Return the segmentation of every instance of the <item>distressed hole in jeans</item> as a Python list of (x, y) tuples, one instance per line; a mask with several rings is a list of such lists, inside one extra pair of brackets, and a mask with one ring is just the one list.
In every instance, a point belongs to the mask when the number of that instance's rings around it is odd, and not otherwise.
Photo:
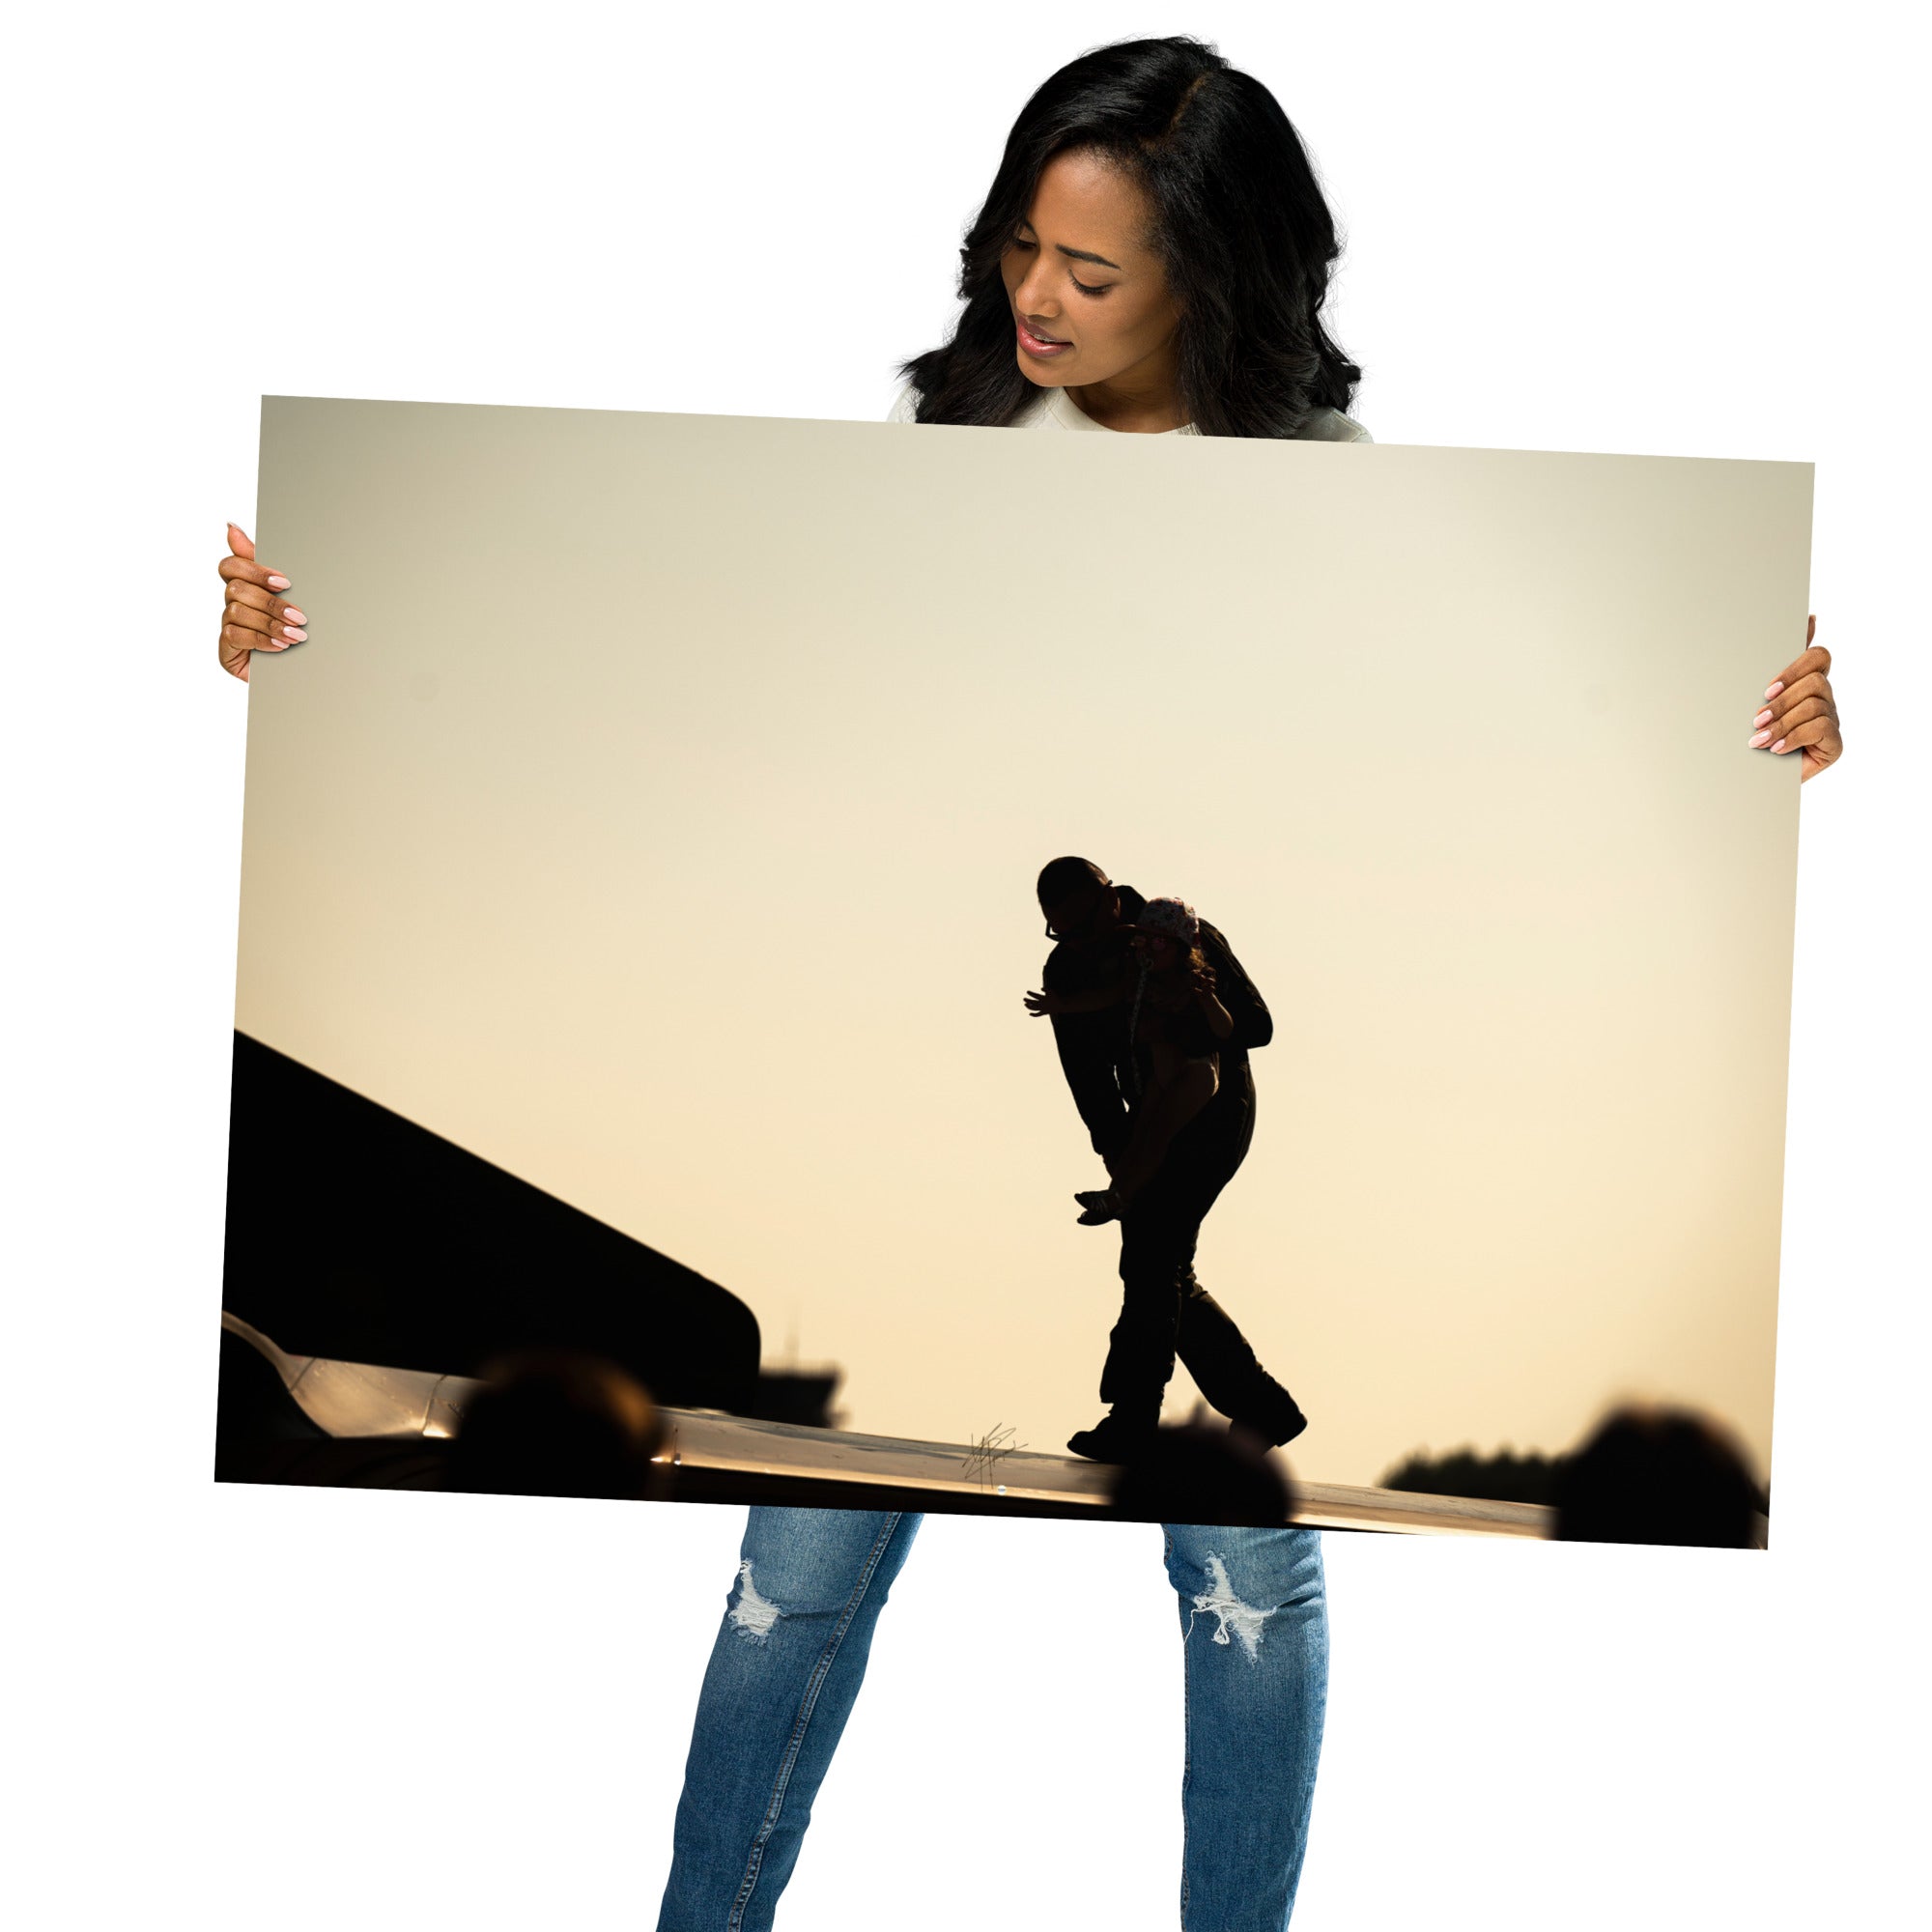
[(1223, 1558), (1211, 1553), (1206, 1558), (1211, 1586), (1208, 1591), (1195, 1595), (1192, 1605), (1196, 1614), (1211, 1614), (1219, 1620), (1212, 1641), (1224, 1646), (1236, 1639), (1249, 1661), (1257, 1661), (1263, 1630), (1268, 1612), (1246, 1604), (1234, 1593)]
[(749, 1559), (740, 1563), (738, 1577), (738, 1596), (728, 1614), (730, 1623), (748, 1641), (764, 1642), (783, 1611), (759, 1594), (753, 1581), (753, 1567)]

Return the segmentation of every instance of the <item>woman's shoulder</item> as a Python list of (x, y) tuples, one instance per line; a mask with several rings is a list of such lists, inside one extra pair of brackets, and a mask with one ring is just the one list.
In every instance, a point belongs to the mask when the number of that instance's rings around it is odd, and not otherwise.
[[(1295, 439), (1342, 442), (1371, 442), (1373, 439), (1365, 426), (1340, 411), (1324, 408), (1314, 411), (1296, 433)], [(1050, 388), (1035, 399), (1022, 420), (1028, 426), (1060, 426), (1050, 406), (1062, 398), (1063, 392)], [(920, 393), (910, 382), (901, 387), (886, 419), (895, 423), (916, 423), (920, 400)]]
[(1341, 411), (1326, 408), (1314, 411), (1297, 432), (1294, 439), (1342, 442), (1372, 442), (1373, 439), (1365, 427)]

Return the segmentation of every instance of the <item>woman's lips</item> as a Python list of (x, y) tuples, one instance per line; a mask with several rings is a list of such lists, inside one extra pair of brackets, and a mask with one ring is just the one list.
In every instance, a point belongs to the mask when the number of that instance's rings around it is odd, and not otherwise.
[(1068, 342), (1038, 335), (1032, 330), (1024, 319), (1016, 317), (1017, 339), (1022, 352), (1040, 359), (1050, 359), (1073, 346)]

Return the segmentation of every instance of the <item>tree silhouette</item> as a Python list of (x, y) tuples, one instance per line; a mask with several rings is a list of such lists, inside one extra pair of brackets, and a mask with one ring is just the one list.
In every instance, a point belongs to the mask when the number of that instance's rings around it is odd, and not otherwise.
[(1471, 1445), (1437, 1457), (1419, 1449), (1381, 1477), (1380, 1488), (1433, 1494), (1544, 1505), (1552, 1501), (1556, 1477), (1566, 1459), (1533, 1451), (1521, 1454), (1506, 1447), (1485, 1457)]

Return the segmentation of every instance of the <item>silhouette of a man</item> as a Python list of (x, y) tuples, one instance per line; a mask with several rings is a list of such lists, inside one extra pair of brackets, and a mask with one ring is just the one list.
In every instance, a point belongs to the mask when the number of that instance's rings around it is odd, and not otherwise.
[[(1099, 1391), (1110, 1412), (1095, 1428), (1076, 1433), (1067, 1445), (1074, 1453), (1109, 1462), (1123, 1461), (1155, 1428), (1178, 1352), (1209, 1404), (1270, 1445), (1283, 1444), (1305, 1429), (1306, 1420), (1287, 1389), (1264, 1371), (1237, 1326), (1196, 1278), (1193, 1267), (1201, 1223), (1248, 1152), (1254, 1127), (1255, 1091), (1247, 1054), (1271, 1040), (1269, 1011), (1219, 930), (1203, 921), (1199, 942), (1236, 1028), (1221, 1049), (1219, 1090), (1199, 1115), (1177, 1134), (1155, 1175), (1134, 1194), (1121, 1220), (1122, 1308), (1111, 1335)], [(1146, 902), (1132, 888), (1116, 884), (1092, 861), (1067, 856), (1048, 863), (1036, 888), (1053, 945), (1041, 980), (1047, 994), (1081, 994), (1122, 977), (1131, 927)], [(1137, 1068), (1128, 1006), (1050, 1014), (1061, 1065), (1094, 1151), (1111, 1165), (1129, 1141), (1132, 1105), (1150, 1074), (1144, 1049)]]

